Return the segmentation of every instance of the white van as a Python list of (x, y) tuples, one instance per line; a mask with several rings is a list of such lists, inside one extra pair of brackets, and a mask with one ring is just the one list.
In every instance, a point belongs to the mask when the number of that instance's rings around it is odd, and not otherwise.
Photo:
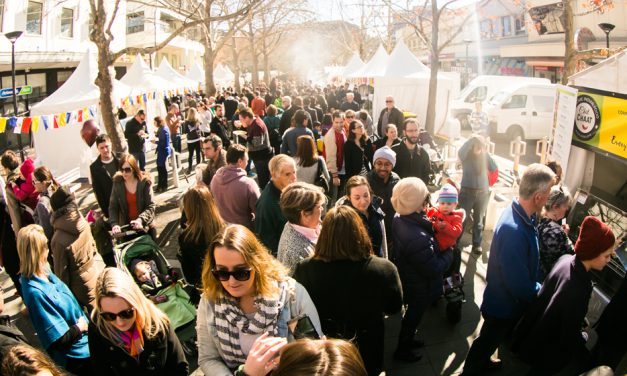
[(491, 136), (506, 136), (508, 140), (512, 140), (519, 136), (524, 140), (540, 139), (545, 136), (549, 136), (553, 121), (553, 113), (556, 90), (556, 84), (523, 84), (509, 87), (495, 94), (483, 108), (489, 117)]
[(480, 75), (474, 79), (462, 90), (457, 98), (452, 101), (451, 108), (451, 114), (453, 118), (457, 118), (463, 126), (468, 124), (467, 118), (475, 108), (474, 103), (478, 101), (485, 102), (491, 98), (495, 94), (499, 91), (511, 85), (538, 83), (539, 84), (551, 84), (550, 80), (545, 78), (541, 78), (514, 76)]

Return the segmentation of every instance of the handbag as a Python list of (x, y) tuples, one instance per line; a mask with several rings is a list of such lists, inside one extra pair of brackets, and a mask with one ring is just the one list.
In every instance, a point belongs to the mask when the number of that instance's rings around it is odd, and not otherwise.
[(328, 181), (323, 173), (322, 168), (322, 164), (319, 156), (318, 160), (317, 171), (317, 172), (314, 184), (315, 185), (322, 188), (325, 194), (327, 194), (330, 192), (330, 188), (329, 181)]

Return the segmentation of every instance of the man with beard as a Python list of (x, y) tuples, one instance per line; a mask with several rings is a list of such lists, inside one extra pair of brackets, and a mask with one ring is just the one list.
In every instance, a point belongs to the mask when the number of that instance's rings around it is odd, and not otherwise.
[(417, 118), (410, 118), (405, 121), (405, 137), (401, 143), (393, 146), (392, 148), (396, 153), (396, 163), (394, 170), (401, 178), (412, 177), (418, 177), (427, 185), (429, 181), (429, 176), (431, 171), (430, 166), (430, 160), (427, 151), (422, 148), (418, 143), (419, 137), (419, 126)]
[(210, 124), (211, 133), (214, 134), (220, 138), (224, 149), (228, 149), (230, 145), (230, 140), (227, 133), (227, 120), (224, 114), (224, 109), (222, 104), (216, 104), (215, 107), (215, 115), (212, 120)]
[[(386, 234), (392, 234), (392, 223), (395, 211), (391, 203), (391, 199), (394, 186), (400, 181), (400, 177), (396, 173), (392, 171), (396, 163), (396, 153), (389, 147), (385, 146), (380, 148), (375, 152), (373, 157), (374, 167), (366, 176), (374, 194), (384, 200), (381, 208), (385, 214), (384, 221)], [(390, 249), (393, 237), (388, 235), (388, 249)]]

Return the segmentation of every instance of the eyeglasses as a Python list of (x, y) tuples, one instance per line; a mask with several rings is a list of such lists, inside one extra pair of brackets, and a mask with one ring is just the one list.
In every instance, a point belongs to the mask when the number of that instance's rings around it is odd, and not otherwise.
[(346, 116), (346, 119), (352, 119), (355, 117), (353, 116)]
[(215, 270), (215, 269), (211, 271), (215, 278), (221, 281), (228, 281), (232, 275), (237, 281), (246, 281), (250, 279), (252, 269), (248, 268), (249, 269), (238, 269), (233, 271), (223, 270)]
[(132, 171), (133, 170), (129, 167), (124, 167), (119, 170), (122, 171), (124, 173), (131, 173)]
[(395, 102), (391, 100), (387, 100), (384, 102), (389, 103), (393, 103)]
[(134, 317), (135, 309), (133, 308), (129, 308), (131, 309), (124, 310), (117, 313), (105, 312), (101, 312), (100, 315), (105, 321), (115, 321), (117, 317), (119, 317), (124, 320), (128, 320), (133, 318)]

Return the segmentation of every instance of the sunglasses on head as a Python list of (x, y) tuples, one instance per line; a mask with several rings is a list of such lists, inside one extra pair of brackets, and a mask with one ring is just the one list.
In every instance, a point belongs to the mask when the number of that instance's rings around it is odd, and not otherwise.
[(117, 317), (119, 317), (124, 320), (128, 320), (133, 318), (134, 316), (134, 308), (129, 308), (131, 309), (124, 310), (117, 313), (105, 312), (101, 312), (100, 315), (105, 321), (115, 321)]
[(213, 274), (215, 278), (221, 281), (228, 281), (232, 275), (237, 281), (246, 281), (250, 279), (252, 269), (248, 268), (246, 269), (238, 269), (233, 271), (223, 270), (215, 270), (217, 269), (212, 270), (212, 274)]
[(131, 173), (132, 171), (133, 170), (129, 167), (124, 167), (120, 169), (122, 172), (127, 173)]

